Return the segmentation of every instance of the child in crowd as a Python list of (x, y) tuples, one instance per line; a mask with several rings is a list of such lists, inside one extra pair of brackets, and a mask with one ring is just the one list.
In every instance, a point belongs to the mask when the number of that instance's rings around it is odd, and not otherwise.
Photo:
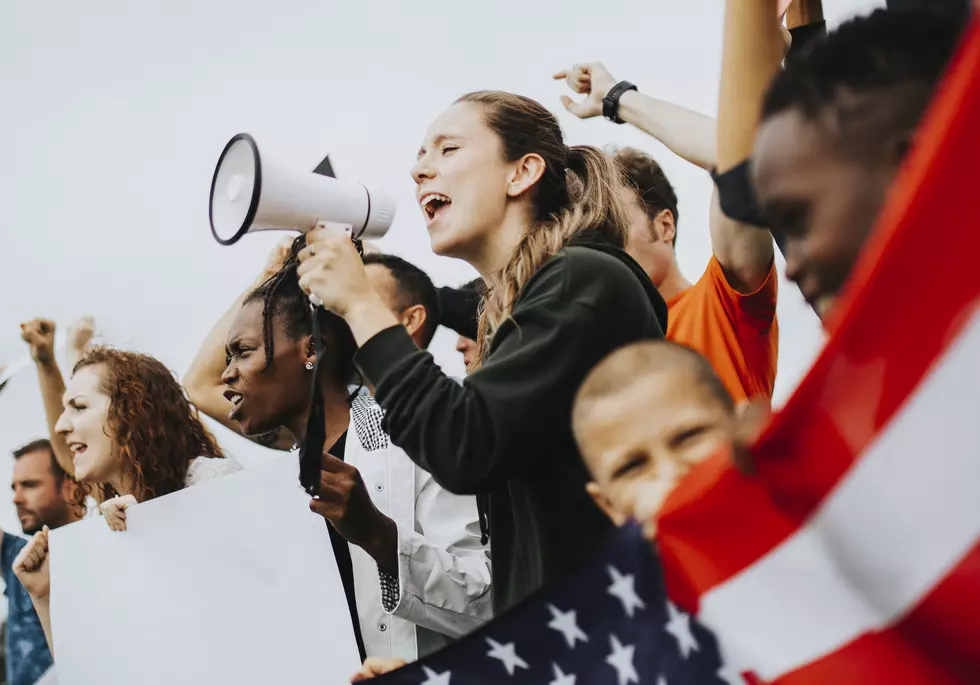
[(592, 478), (586, 488), (597, 504), (619, 526), (632, 518), (645, 523), (649, 534), (655, 535), (654, 518), (671, 490), (690, 469), (722, 448), (757, 432), (765, 413), (749, 403), (737, 406), (707, 358), (685, 346), (667, 341), (647, 341), (626, 346), (611, 354), (590, 372), (577, 394), (572, 415), (573, 433)]

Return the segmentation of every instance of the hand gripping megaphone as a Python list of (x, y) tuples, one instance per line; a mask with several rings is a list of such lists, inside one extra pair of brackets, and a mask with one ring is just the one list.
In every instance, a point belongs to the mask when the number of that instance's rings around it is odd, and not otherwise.
[(248, 134), (241, 133), (234, 136), (226, 145), (218, 161), (211, 184), (209, 215), (212, 234), (221, 245), (232, 245), (249, 232), (268, 230), (294, 230), (306, 233), (322, 222), (350, 225), (352, 239), (380, 239), (386, 234), (394, 218), (396, 202), (388, 196), (360, 184), (342, 181), (320, 174), (294, 169), (260, 153), (254, 138)]

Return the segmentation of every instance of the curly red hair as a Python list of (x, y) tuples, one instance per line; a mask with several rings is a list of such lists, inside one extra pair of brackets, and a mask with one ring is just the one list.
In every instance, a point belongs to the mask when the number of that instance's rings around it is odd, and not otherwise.
[[(188, 400), (182, 387), (168, 368), (152, 356), (101, 346), (94, 346), (87, 349), (73, 369), (73, 374), (82, 368), (100, 366), (103, 391), (108, 395), (107, 423), (113, 440), (119, 447), (124, 470), (135, 484), (134, 497), (140, 502), (183, 489), (191, 460), (200, 456), (216, 458), (224, 456), (215, 439), (201, 421), (197, 410)], [(93, 494), (101, 501), (118, 495), (110, 485), (103, 483), (95, 486), (96, 493), (87, 488), (84, 494)]]

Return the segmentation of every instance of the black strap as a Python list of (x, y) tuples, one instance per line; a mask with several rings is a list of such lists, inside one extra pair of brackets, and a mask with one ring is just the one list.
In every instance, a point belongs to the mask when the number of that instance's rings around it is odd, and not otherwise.
[[(322, 393), (318, 381), (321, 361), (324, 357), (325, 352), (320, 324), (319, 307), (314, 307), (312, 313), (312, 335), (317, 355), (312, 375), (313, 390), (306, 434), (300, 450), (300, 483), (311, 496), (319, 493), (320, 472), (326, 436)], [(354, 576), (351, 556), (348, 542), (327, 521), (327, 526), (346, 597), (355, 638), (361, 661), (366, 658), (366, 652), (361, 632), (354, 588)], [(342, 452), (332, 455), (342, 460), (344, 456)]]
[(635, 85), (627, 81), (620, 81), (612, 87), (602, 101), (603, 109), (603, 116), (614, 123), (621, 124), (626, 123), (618, 115), (620, 98), (625, 92), (638, 89)]

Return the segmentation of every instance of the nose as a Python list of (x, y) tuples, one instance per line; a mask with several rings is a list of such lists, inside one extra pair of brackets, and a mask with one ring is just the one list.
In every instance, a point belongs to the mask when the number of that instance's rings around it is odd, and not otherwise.
[(418, 186), (422, 184), (424, 180), (433, 178), (434, 174), (428, 161), (427, 155), (422, 155), (412, 167), (410, 171), (412, 178)]
[(803, 268), (805, 261), (802, 257), (801, 252), (793, 241), (787, 241), (783, 247), (784, 256), (786, 264), (785, 273), (787, 279), (794, 283), (799, 284), (804, 274)]
[(55, 432), (63, 436), (69, 434), (72, 430), (72, 425), (70, 420), (67, 415), (67, 409), (61, 415), (55, 425)]
[(23, 496), (23, 491), (19, 486), (15, 486), (13, 490), (13, 497), (12, 501), (14, 505), (22, 505), (26, 503), (26, 502)]
[(456, 351), (461, 353), (465, 353), (468, 347), (469, 339), (461, 335), (457, 338), (456, 348), (455, 346)]
[(236, 364), (229, 364), (222, 373), (221, 378), (222, 385), (231, 385), (237, 381), (239, 377), (239, 373)]

